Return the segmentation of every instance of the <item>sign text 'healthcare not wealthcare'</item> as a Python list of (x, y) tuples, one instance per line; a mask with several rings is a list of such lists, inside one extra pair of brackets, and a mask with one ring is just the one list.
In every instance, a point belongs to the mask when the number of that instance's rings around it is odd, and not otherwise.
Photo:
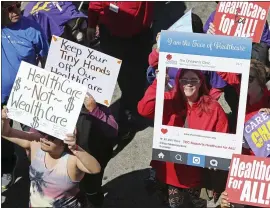
[(87, 90), (86, 87), (73, 81), (28, 63), (22, 62), (16, 77), (7, 106), (9, 111), (8, 114), (10, 118), (21, 123), (48, 134), (60, 139), (64, 139), (67, 133), (73, 133)]

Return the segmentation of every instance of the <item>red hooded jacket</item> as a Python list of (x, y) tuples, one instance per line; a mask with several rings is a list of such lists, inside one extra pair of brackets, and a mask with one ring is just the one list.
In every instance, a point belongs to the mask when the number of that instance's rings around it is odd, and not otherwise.
[[(246, 122), (251, 119), (254, 115), (258, 113), (260, 109), (265, 108), (270, 108), (270, 90), (269, 92), (267, 88), (264, 89), (264, 94), (262, 98), (259, 102), (252, 104), (254, 105), (248, 105), (247, 103), (246, 111), (245, 122)], [(254, 155), (253, 151), (250, 149), (242, 148), (242, 154), (249, 155)]]
[[(174, 90), (164, 93), (164, 101), (163, 124), (171, 126), (177, 126), (182, 127), (184, 124), (184, 116), (186, 116), (188, 123), (188, 128), (200, 130), (203, 130), (228, 133), (228, 121), (225, 113), (217, 101), (213, 100), (210, 96), (202, 95), (198, 102), (193, 104), (191, 108), (186, 102), (183, 102), (180, 94), (179, 79), (184, 70), (179, 70), (179, 71), (176, 77), (175, 86)], [(202, 184), (203, 168), (172, 163), (170, 162), (152, 161), (151, 166), (156, 169), (157, 174), (156, 175), (161, 182), (182, 188), (188, 188), (197, 187)], [(142, 116), (153, 119), (154, 115), (156, 98), (156, 90), (157, 80), (155, 80), (151, 86), (147, 90), (143, 98), (138, 104), (138, 111)], [(202, 82), (201, 91), (206, 95), (208, 91), (203, 76), (199, 71), (197, 72)], [(201, 110), (202, 104), (203, 102), (205, 107), (210, 111), (207, 113)]]
[(150, 53), (148, 58), (148, 62), (151, 67), (156, 68), (158, 67), (159, 53), (155, 50), (157, 49), (153, 49), (151, 53)]
[[(120, 37), (128, 38), (141, 32), (146, 28), (148, 28), (151, 26), (153, 18), (154, 2), (141, 1), (127, 2), (106, 2), (101, 1), (97, 2), (90, 2), (88, 10), (88, 26), (95, 29), (98, 24), (104, 24), (109, 30), (111, 34), (115, 36)], [(118, 11), (113, 9), (113, 7), (118, 7)]]
[(238, 73), (234, 73), (222, 72), (217, 72), (218, 75), (229, 84), (233, 86), (238, 94), (239, 96), (240, 92), (240, 86), (241, 78), (240, 78)]

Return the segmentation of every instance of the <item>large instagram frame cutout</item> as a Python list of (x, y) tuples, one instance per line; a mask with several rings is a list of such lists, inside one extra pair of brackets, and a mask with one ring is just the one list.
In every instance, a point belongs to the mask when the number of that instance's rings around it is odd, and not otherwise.
[[(201, 167), (209, 167), (224, 170), (228, 170), (230, 163), (233, 154), (241, 154), (243, 137), (244, 121), (246, 108), (247, 94), (249, 75), (252, 40), (249, 38), (243, 38), (215, 35), (167, 31), (161, 31), (161, 37), (159, 59), (159, 72), (156, 96), (155, 117), (153, 148), (152, 156), (153, 160), (164, 161)], [(216, 71), (238, 73), (242, 75), (239, 102), (237, 129), (235, 134), (219, 133), (164, 125), (162, 124), (166, 67), (173, 67), (191, 69), (197, 69), (211, 71)]]

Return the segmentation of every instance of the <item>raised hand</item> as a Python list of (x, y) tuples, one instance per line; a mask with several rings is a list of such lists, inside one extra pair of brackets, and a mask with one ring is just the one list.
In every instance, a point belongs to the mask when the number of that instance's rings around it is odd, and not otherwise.
[(221, 203), (220, 201), (221, 205), (221, 208), (225, 208), (230, 207), (230, 205), (228, 195), (226, 192), (223, 192), (221, 195)]
[(68, 147), (73, 153), (78, 150), (78, 147), (76, 143), (76, 135), (75, 133), (73, 134), (67, 134), (67, 136), (64, 141), (64, 143), (68, 145)]
[(91, 96), (88, 92), (84, 100), (84, 104), (86, 108), (89, 112), (92, 112), (97, 106), (97, 104), (95, 100), (92, 95)]
[(2, 117), (1, 127), (2, 135), (7, 135), (5, 136), (9, 135), (9, 134), (11, 130), (11, 128), (9, 124), (8, 111), (7, 107), (5, 105), (2, 110), (2, 112), (1, 119)]
[(213, 23), (210, 23), (209, 25), (209, 29), (207, 30), (207, 34), (210, 34), (215, 35), (215, 27)]
[(262, 112), (266, 112), (264, 113), (270, 114), (270, 108), (263, 108), (258, 111)]
[(1, 116), (2, 120), (4, 120), (8, 119), (8, 113), (7, 115), (8, 111), (8, 110), (6, 106), (4, 106), (2, 110), (2, 115)]

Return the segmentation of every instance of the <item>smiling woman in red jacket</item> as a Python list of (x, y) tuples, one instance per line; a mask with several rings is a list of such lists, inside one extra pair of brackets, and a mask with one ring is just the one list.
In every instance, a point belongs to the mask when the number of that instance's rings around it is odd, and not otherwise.
[[(225, 113), (219, 103), (208, 95), (208, 90), (206, 86), (204, 77), (201, 72), (196, 70), (183, 69), (178, 72), (176, 77), (174, 90), (164, 93), (164, 102), (163, 125), (176, 126), (194, 129), (226, 133), (228, 130), (228, 121)], [(178, 207), (187, 202), (192, 203), (194, 207), (206, 207), (206, 201), (199, 198), (202, 184), (203, 169), (202, 168), (178, 164), (168, 162), (152, 161), (151, 165), (156, 171), (156, 176), (159, 181), (169, 185), (169, 202), (171, 207)], [(138, 111), (142, 116), (154, 119), (154, 114), (156, 98), (156, 86), (157, 82), (156, 79), (151, 86), (149, 86), (142, 100), (138, 104)], [(188, 198), (191, 200), (178, 200), (181, 198), (183, 199), (183, 192), (188, 193)]]

